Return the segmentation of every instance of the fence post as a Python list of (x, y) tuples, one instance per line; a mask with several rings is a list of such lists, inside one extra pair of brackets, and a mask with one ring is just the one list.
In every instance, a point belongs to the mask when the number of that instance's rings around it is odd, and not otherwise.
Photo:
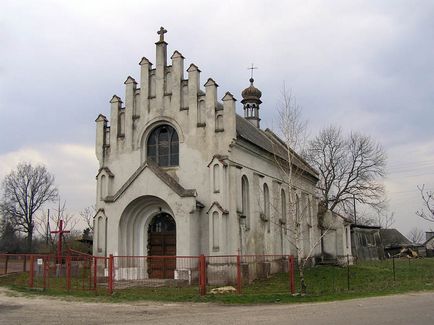
[(71, 288), (71, 256), (69, 255), (67, 256), (66, 257), (66, 280), (67, 290), (69, 291)]
[(241, 266), (241, 257), (238, 253), (237, 258), (237, 293), (240, 294), (241, 294), (242, 283)]
[(6, 254), (5, 259), (5, 274), (9, 273), (8, 272), (8, 264), (9, 256), (10, 255)]
[(97, 258), (95, 255), (93, 258), (94, 262), (94, 266), (93, 281), (94, 290), (96, 291), (97, 287)]
[(29, 271), (29, 288), (33, 288), (34, 284), (34, 257), (33, 254), (30, 258), (30, 263), (31, 265)]
[(91, 257), (90, 257), (86, 259), (87, 263), (88, 271), (88, 276), (89, 280), (88, 289), (92, 289), (93, 276), (92, 275), (92, 268), (93, 262)]
[(204, 255), (202, 253), (199, 258), (199, 287), (200, 285), (199, 292), (201, 296), (202, 296), (206, 294), (206, 260)]
[(349, 292), (350, 289), (350, 269), (349, 260), (349, 256), (347, 253), (347, 288)]
[(45, 257), (44, 259), (43, 257), (43, 289), (46, 290), (47, 288), (47, 280), (49, 268), (49, 258)]
[(290, 288), (291, 294), (295, 294), (295, 269), (294, 260), (294, 256), (290, 255), (292, 256), (288, 256), (289, 270), (290, 284)]
[(396, 277), (395, 262), (395, 256), (392, 256), (392, 260), (393, 272), (393, 280), (394, 282), (396, 281)]
[(113, 269), (114, 265), (113, 261), (114, 259), (112, 254), (109, 255), (108, 268), (108, 290), (109, 294), (112, 294), (113, 292)]

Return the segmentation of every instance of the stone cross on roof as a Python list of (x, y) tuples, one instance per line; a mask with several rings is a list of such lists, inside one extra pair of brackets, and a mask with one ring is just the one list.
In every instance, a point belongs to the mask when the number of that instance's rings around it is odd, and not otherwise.
[(253, 79), (253, 71), (254, 69), (258, 69), (258, 67), (254, 67), (254, 64), (252, 63), (251, 67), (247, 68), (247, 69), (251, 70), (251, 79)]
[(167, 30), (163, 28), (165, 27), (160, 27), (160, 29), (157, 33), (160, 37), (159, 42), (164, 42), (164, 34), (167, 33)]

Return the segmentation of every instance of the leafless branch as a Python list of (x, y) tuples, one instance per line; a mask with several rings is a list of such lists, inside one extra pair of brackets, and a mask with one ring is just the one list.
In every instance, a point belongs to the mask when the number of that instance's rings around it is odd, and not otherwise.
[(422, 209), (417, 211), (416, 214), (417, 215), (422, 218), (428, 221), (433, 222), (434, 222), (434, 192), (429, 190), (425, 190), (425, 184), (421, 185), (423, 186), (418, 186), (418, 188), (420, 192), (423, 203), (423, 207)]
[(423, 242), (424, 236), (424, 232), (420, 229), (416, 227), (415, 227), (411, 229), (407, 236), (410, 241), (414, 244), (419, 244)]
[(307, 155), (307, 160), (320, 172), (320, 179), (319, 188), (321, 192), (322, 201), (326, 209), (333, 211), (340, 206), (350, 202), (354, 199), (360, 204), (368, 205), (375, 209), (382, 209), (384, 204), (384, 187), (381, 181), (385, 175), (386, 155), (382, 147), (371, 138), (367, 136), (357, 133), (351, 133), (347, 138), (343, 135), (341, 129), (336, 127), (331, 126), (321, 131), (309, 144)]

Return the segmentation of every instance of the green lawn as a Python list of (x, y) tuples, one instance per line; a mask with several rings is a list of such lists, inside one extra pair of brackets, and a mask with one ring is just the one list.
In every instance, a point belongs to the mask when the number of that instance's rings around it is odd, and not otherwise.
[[(71, 297), (104, 302), (115, 302), (145, 300), (172, 301), (210, 302), (233, 303), (259, 303), (328, 301), (417, 291), (434, 290), (434, 259), (423, 259), (411, 260), (403, 259), (395, 261), (395, 281), (393, 274), (392, 260), (360, 263), (349, 267), (349, 290), (348, 286), (348, 271), (347, 267), (317, 266), (306, 269), (305, 274), (308, 293), (304, 296), (293, 296), (289, 294), (289, 283), (288, 274), (281, 273), (264, 280), (258, 280), (249, 285), (243, 285), (242, 294), (213, 295), (209, 294), (203, 297), (199, 296), (197, 286), (177, 288), (173, 287), (161, 288), (144, 288), (140, 287), (116, 290), (111, 296), (107, 294), (106, 288), (101, 287), (96, 291), (83, 290), (83, 282), (80, 278), (72, 281), (72, 289), (69, 293), (65, 291), (65, 284), (63, 279), (50, 279), (50, 289), (45, 291), (27, 289), (27, 274), (0, 277), (0, 285), (10, 287), (16, 290), (30, 294), (38, 294)], [(299, 282), (296, 276), (297, 292)], [(41, 288), (41, 282), (36, 286)]]

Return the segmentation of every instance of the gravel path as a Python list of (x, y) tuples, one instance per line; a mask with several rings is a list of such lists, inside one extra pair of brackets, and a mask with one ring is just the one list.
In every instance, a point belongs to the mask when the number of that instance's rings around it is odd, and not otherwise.
[(92, 303), (77, 301), (67, 301), (54, 298), (40, 297), (27, 297), (0, 287), (0, 324), (156, 324), (226, 324), (297, 324), (355, 324), (434, 324), (434, 292), (416, 293), (391, 296), (322, 303), (282, 305), (229, 306), (216, 304), (139, 302), (131, 303)]

